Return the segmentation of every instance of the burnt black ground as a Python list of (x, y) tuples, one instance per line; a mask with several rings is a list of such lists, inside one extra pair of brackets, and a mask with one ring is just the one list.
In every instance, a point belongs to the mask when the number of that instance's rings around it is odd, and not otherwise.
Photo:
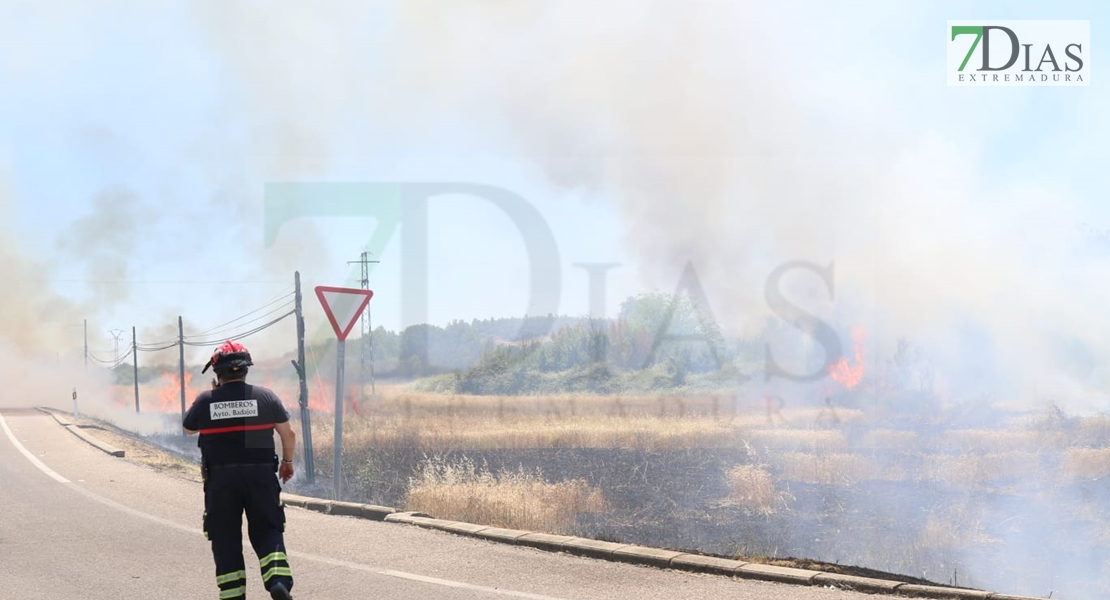
[[(1044, 487), (1043, 483), (996, 478), (987, 485), (963, 486), (920, 479), (900, 481), (872, 480), (849, 484), (823, 485), (775, 479), (786, 507), (768, 516), (727, 503), (729, 469), (758, 459), (742, 449), (636, 450), (605, 448), (532, 448), (476, 451), (446, 451), (437, 456), (447, 461), (466, 459), (489, 472), (537, 470), (550, 482), (581, 479), (602, 490), (609, 508), (602, 514), (583, 514), (566, 534), (717, 556), (916, 583), (1002, 589), (1021, 594), (1068, 596), (1061, 587), (1070, 581), (1083, 590), (1098, 585), (1105, 565), (1110, 563), (1110, 545), (1098, 538), (1098, 524), (1110, 521), (1110, 481), (1075, 480), (1071, 484)], [(350, 488), (344, 500), (403, 507), (410, 477), (427, 456), (417, 445), (395, 444), (387, 450), (368, 449), (344, 455), (345, 476)], [(955, 535), (954, 547), (933, 547), (925, 532), (929, 520)], [(921, 469), (923, 455), (912, 448), (886, 458), (915, 472)], [(315, 489), (299, 484), (295, 493), (330, 498), (330, 478), (318, 474)], [(195, 449), (177, 435), (151, 439), (195, 459)], [(1048, 455), (1035, 467), (1049, 474), (1058, 467)], [(317, 471), (330, 470), (331, 462), (317, 457)], [(861, 448), (859, 452), (872, 456), (873, 450)]]

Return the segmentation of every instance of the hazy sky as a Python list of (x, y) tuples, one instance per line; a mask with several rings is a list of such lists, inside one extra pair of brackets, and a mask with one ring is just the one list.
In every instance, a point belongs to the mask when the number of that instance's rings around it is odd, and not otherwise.
[[(556, 297), (529, 298), (530, 261), (520, 231), (490, 200), (455, 193), (428, 201), (428, 320), (521, 315), (536, 304), (583, 316), (590, 310), (586, 274), (573, 263), (623, 263), (610, 272), (606, 311), (612, 317), (626, 296), (651, 289), (672, 292), (687, 261), (693, 262), (717, 317), (738, 333), (768, 313), (763, 286), (775, 267), (793, 259), (836, 265), (836, 305), (818, 284), (807, 310), (945, 344), (986, 344), (1014, 365), (1041, 362), (1044, 343), (1065, 345), (1083, 356), (1087, 379), (1107, 348), (1104, 323), (1107, 242), (1083, 230), (1110, 230), (1105, 192), (1105, 101), (1096, 49), (1090, 88), (956, 88), (944, 81), (947, 19), (1089, 19), (1095, 47), (1108, 9), (1097, 2), (574, 2), (356, 2), (332, 0), (305, 5), (288, 2), (0, 2), (0, 174), (11, 294), (32, 299), (7, 310), (7, 337), (23, 340), (42, 325), (78, 347), (84, 317), (96, 348), (110, 348), (108, 329), (138, 327), (142, 343), (171, 338), (180, 314), (191, 331), (210, 329), (290, 291), (294, 270), (301, 270), (311, 337), (328, 335), (312, 286), (355, 284), (351, 265), (382, 223), (368, 217), (304, 217), (289, 221), (266, 243), (265, 185), (274, 182), (462, 182), (504, 189), (535, 210), (556, 244), (542, 256), (558, 270), (537, 273)], [(402, 296), (404, 227), (383, 246), (371, 273), (374, 323), (398, 330), (419, 299)]]

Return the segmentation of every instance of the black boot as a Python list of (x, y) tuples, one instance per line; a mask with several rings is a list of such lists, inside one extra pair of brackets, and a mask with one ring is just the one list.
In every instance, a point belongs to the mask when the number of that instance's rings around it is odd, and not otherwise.
[(292, 595), (282, 583), (275, 583), (270, 590), (270, 595), (273, 600), (293, 600)]

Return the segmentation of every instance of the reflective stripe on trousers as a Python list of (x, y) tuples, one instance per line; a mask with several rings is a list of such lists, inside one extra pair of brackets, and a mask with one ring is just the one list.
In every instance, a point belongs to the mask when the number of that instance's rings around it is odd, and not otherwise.
[(220, 590), (219, 596), (220, 600), (227, 600), (246, 597), (246, 572), (242, 570), (232, 572), (216, 576), (217, 584)]
[(274, 576), (280, 576), (291, 577), (292, 573), (285, 552), (274, 552), (260, 559), (260, 566), (264, 583), (268, 583)]

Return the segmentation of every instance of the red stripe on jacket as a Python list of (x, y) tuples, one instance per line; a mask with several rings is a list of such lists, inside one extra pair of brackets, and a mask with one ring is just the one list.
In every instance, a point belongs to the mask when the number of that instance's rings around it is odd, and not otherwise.
[(260, 425), (247, 425), (233, 426), (218, 428), (201, 429), (200, 434), (211, 434), (258, 430), (271, 429), (276, 426), (273, 424), (264, 424)]

